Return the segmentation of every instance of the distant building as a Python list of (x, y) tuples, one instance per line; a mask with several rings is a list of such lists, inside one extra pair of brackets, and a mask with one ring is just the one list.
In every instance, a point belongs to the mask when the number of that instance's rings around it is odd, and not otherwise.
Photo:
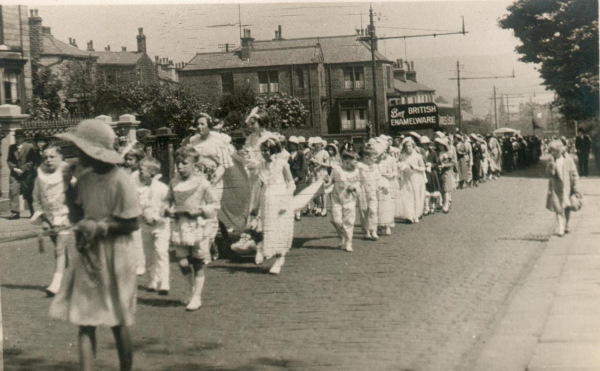
[[(373, 86), (369, 35), (358, 31), (356, 35), (283, 39), (280, 26), (273, 40), (254, 41), (249, 30), (245, 30), (240, 47), (231, 51), (197, 54), (179, 73), (179, 83), (196, 89), (208, 102), (217, 103), (224, 94), (229, 94), (242, 84), (249, 84), (259, 95), (283, 92), (299, 99), (310, 112), (307, 125), (322, 134), (341, 134), (364, 133), (367, 124), (374, 121)], [(393, 76), (393, 63), (376, 50), (377, 103), (379, 120), (383, 132), (387, 121), (388, 96), (398, 96)]]
[[(405, 62), (401, 59), (399, 59), (393, 64), (394, 93), (388, 94), (389, 105), (409, 104), (420, 103), (429, 103), (434, 102), (435, 90), (424, 85), (417, 83), (416, 72), (414, 68), (414, 62)], [(406, 64), (407, 68), (405, 70), (403, 65)]]
[(21, 106), (23, 112), (26, 110), (28, 101), (32, 98), (32, 93), (31, 49), (29, 37), (28, 11), (26, 6), (12, 6), (0, 5), (0, 82), (0, 104), (13, 104)]
[[(463, 97), (465, 96), (461, 97), (461, 110), (470, 114), (473, 114), (473, 99), (469, 97)], [(455, 97), (453, 100), (453, 105), (457, 110), (458, 108), (458, 98)]]
[(152, 60), (147, 54), (146, 37), (143, 32), (143, 28), (138, 28), (137, 43), (137, 51), (127, 51), (125, 47), (121, 47), (121, 51), (110, 51), (110, 45), (106, 46), (104, 51), (95, 51), (93, 45), (92, 41), (88, 42), (87, 50), (88, 54), (97, 58), (97, 77), (107, 84), (116, 85), (134, 82), (150, 83), (158, 81), (158, 75)]

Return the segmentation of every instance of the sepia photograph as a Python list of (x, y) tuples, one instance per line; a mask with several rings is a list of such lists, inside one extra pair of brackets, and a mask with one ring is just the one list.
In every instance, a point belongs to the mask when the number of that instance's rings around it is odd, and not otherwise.
[(396, 1), (228, 0), (0, 0), (0, 371), (289, 371), (600, 371), (600, 129), (598, 0), (400, 0)]

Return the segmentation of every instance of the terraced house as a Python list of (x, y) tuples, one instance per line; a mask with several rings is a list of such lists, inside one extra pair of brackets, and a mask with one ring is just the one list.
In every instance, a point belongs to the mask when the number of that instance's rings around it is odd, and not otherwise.
[[(180, 83), (197, 89), (208, 102), (217, 103), (223, 94), (229, 94), (242, 84), (249, 84), (259, 94), (270, 94), (282, 92), (300, 99), (310, 113), (307, 124), (319, 135), (362, 135), (368, 123), (374, 121), (372, 57), (368, 33), (357, 31), (354, 35), (283, 39), (281, 25), (275, 32), (275, 38), (271, 40), (255, 40), (248, 29), (244, 30), (240, 47), (230, 51), (196, 54), (179, 73)], [(407, 89), (405, 81), (397, 80), (401, 74), (396, 73), (397, 63), (388, 59), (375, 48), (378, 116), (383, 131), (387, 122), (387, 108), (390, 100), (415, 95), (416, 91), (427, 90), (424, 96), (433, 95), (434, 90), (420, 85), (415, 91), (416, 77), (414, 72), (414, 82), (409, 81), (411, 91), (406, 93), (399, 91), (397, 87)]]

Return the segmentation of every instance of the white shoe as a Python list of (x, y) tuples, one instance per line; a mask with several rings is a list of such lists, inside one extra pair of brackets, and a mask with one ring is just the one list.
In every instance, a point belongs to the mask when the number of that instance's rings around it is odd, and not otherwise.
[(50, 297), (54, 296), (58, 292), (60, 288), (63, 275), (62, 273), (55, 273), (53, 277), (53, 279), (50, 285), (51, 286), (48, 286), (46, 290), (46, 294)]
[(189, 303), (186, 307), (186, 311), (193, 311), (198, 310), (201, 306), (201, 299), (200, 295), (194, 295), (189, 302)]
[(141, 266), (138, 266), (136, 269), (136, 274), (137, 276), (141, 276), (145, 274), (146, 272), (146, 271), (145, 267)]
[(284, 265), (285, 261), (285, 257), (281, 256), (276, 258), (274, 263), (270, 270), (269, 271), (270, 274), (276, 275), (280, 274), (282, 266)]
[(376, 231), (372, 231), (371, 238), (372, 240), (377, 241), (379, 238), (378, 233), (377, 235)]
[(391, 235), (391, 228), (388, 226), (386, 226), (384, 231), (384, 235)]
[(276, 275), (280, 274), (281, 271), (281, 267), (279, 266), (273, 266), (269, 271), (270, 274)]
[(353, 249), (351, 244), (347, 244), (345, 247), (345, 251), (349, 252), (353, 252)]
[(264, 257), (261, 252), (257, 251), (255, 258), (255, 264), (258, 265), (259, 265), (263, 264), (264, 260)]

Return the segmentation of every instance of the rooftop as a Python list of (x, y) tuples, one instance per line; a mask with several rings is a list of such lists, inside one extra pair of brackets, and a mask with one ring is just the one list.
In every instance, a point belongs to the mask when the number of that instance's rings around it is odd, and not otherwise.
[(93, 56), (98, 57), (97, 64), (123, 65), (135, 65), (143, 55), (143, 53), (126, 51), (114, 51), (116, 52), (105, 51), (95, 52), (86, 52)]
[(395, 78), (394, 82), (394, 86), (395, 90), (403, 93), (420, 92), (435, 92), (435, 89), (427, 87), (427, 86), (414, 82), (410, 80), (403, 81)]
[(52, 34), (48, 33), (44, 33), (43, 40), (43, 51), (40, 55), (47, 56), (66, 56), (74, 58), (88, 58), (91, 56), (88, 52), (81, 50), (74, 46), (61, 41), (55, 38)]
[[(290, 39), (262, 40), (254, 41), (249, 60), (244, 61), (240, 58), (241, 46), (230, 52), (202, 53), (198, 54), (185, 66), (184, 71), (255, 67), (282, 65), (322, 63), (328, 64), (345, 63), (370, 62), (371, 58), (370, 45), (354, 35), (340, 36), (317, 37)], [(377, 60), (392, 63), (382, 54), (376, 51), (375, 55)]]

